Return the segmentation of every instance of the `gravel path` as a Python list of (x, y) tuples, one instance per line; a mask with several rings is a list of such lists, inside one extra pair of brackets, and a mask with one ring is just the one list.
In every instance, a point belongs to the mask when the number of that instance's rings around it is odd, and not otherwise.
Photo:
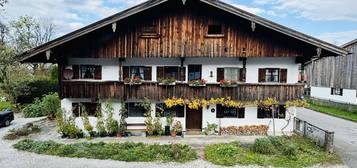
[(334, 131), (335, 133), (334, 137), (335, 137), (334, 142), (335, 148), (337, 152), (341, 153), (342, 157), (348, 166), (352, 168), (357, 168), (357, 123), (335, 117), (307, 109), (299, 109), (298, 114), (297, 112), (297, 117), (307, 121), (310, 123), (315, 125), (321, 128), (326, 129), (330, 131)]
[[(11, 141), (3, 140), (2, 137), (12, 128), (18, 128), (29, 122), (40, 120), (42, 118), (30, 119), (19, 118), (17, 117), (10, 127), (0, 128), (0, 163), (1, 167), (16, 168), (115, 168), (121, 167), (130, 168), (156, 168), (160, 167), (167, 168), (225, 168), (227, 167), (217, 166), (212, 164), (202, 159), (201, 159), (183, 164), (179, 163), (145, 162), (128, 162), (109, 160), (102, 160), (79, 158), (69, 158), (45, 155), (41, 155), (33, 153), (21, 151), (18, 151), (11, 146), (18, 141)], [(109, 142), (110, 141), (120, 142), (127, 141), (144, 141), (146, 143), (186, 143), (198, 148), (201, 146), (208, 144), (238, 140), (248, 142), (252, 141), (257, 137), (242, 137), (238, 138), (222, 137), (215, 137), (205, 138), (201, 137), (189, 138), (152, 138), (132, 137), (130, 138), (97, 138), (90, 140), (94, 142), (101, 141)], [(42, 130), (39, 134), (30, 136), (30, 138), (38, 140), (52, 140), (64, 143), (70, 143), (82, 141), (89, 141), (85, 139), (79, 140), (71, 140), (61, 139), (55, 129), (53, 122), (45, 121), (40, 121), (42, 126)], [(261, 166), (235, 166), (229, 168), (257, 168)], [(335, 165), (328, 168), (346, 168), (346, 166)], [(317, 168), (320, 166), (315, 166), (312, 168)], [(202, 154), (202, 151), (198, 152)]]

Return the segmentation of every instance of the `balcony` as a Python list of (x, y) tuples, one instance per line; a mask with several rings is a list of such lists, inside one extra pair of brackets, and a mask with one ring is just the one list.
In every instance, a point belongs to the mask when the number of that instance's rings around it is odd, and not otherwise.
[(235, 100), (248, 101), (252, 101), (260, 99), (265, 99), (269, 97), (274, 97), (281, 101), (294, 100), (303, 95), (304, 88), (302, 84), (254, 84), (248, 83), (238, 84), (237, 87), (222, 87), (218, 84), (207, 84), (203, 87), (191, 87), (186, 83), (179, 83), (171, 86), (167, 85), (163, 86), (155, 82), (146, 82), (139, 85), (126, 85), (122, 82), (114, 81), (61, 81), (60, 94), (61, 98), (76, 98), (109, 99), (107, 98), (124, 100), (133, 99), (142, 99), (146, 97), (150, 99), (159, 101), (168, 98), (176, 97), (179, 98), (187, 98), (189, 99), (194, 98), (205, 99), (226, 97), (230, 97)]

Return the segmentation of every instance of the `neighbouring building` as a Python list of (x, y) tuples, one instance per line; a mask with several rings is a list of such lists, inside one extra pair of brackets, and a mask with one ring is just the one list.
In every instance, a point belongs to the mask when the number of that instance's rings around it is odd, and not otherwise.
[(357, 39), (340, 46), (351, 52), (347, 55), (345, 55), (334, 57), (326, 57), (318, 59), (308, 62), (305, 68), (307, 76), (307, 92), (311, 97), (335, 102), (340, 103), (357, 105), (357, 43)]
[[(299, 79), (300, 67), (317, 54), (321, 57), (343, 55), (348, 54), (346, 50), (272, 22), (217, 0), (150, 0), (85, 27), (26, 52), (22, 62), (41, 63), (46, 62), (59, 64), (59, 92), (62, 107), (76, 116), (80, 116), (79, 104), (83, 104), (90, 112), (91, 122), (94, 126), (96, 121), (94, 112), (96, 108), (102, 106), (106, 100), (111, 99), (117, 114), (123, 102), (128, 110), (127, 122), (131, 129), (141, 127), (145, 119), (143, 109), (134, 104), (141, 101), (145, 98), (152, 100), (152, 116), (156, 113), (156, 105), (169, 98), (202, 99), (229, 97), (234, 100), (245, 101), (261, 100), (272, 97), (280, 101), (282, 105), (289, 100), (294, 100), (304, 95), (304, 86)], [(271, 111), (263, 110), (255, 106), (238, 109), (226, 107), (219, 104), (215, 104), (207, 107), (196, 109), (191, 109), (186, 106), (178, 106), (167, 110), (175, 115), (175, 120), (182, 121), (184, 130), (200, 130), (210, 123), (215, 123), (222, 126), (269, 125), (271, 132), (272, 120)], [(277, 111), (276, 130), (280, 130), (286, 123), (285, 118), (285, 110), (283, 106)], [(233, 80), (239, 82), (235, 87), (222, 87), (219, 82), (224, 79)], [(205, 79), (207, 84), (200, 86), (190, 86), (189, 81)], [(176, 83), (171, 85), (160, 85), (158, 80), (172, 78)], [(131, 85), (125, 84), (125, 79), (141, 79), (140, 84)], [(292, 131), (292, 121), (286, 130)], [(161, 115), (166, 116), (169, 112)]]

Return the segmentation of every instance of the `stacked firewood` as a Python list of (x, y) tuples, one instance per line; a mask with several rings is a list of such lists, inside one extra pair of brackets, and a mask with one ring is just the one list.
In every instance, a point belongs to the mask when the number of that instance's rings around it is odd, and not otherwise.
[(268, 127), (269, 129), (268, 125), (252, 125), (250, 126), (235, 126), (221, 127), (220, 130), (221, 135), (267, 135)]

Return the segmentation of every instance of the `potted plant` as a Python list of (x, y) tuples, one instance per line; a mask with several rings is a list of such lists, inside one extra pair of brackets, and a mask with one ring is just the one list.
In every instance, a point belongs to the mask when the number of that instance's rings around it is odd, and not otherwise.
[(164, 131), (163, 132), (162, 125), (162, 124), (160, 120), (160, 117), (156, 117), (154, 120), (153, 127), (153, 135), (158, 136), (158, 135), (162, 135)]
[(204, 128), (203, 131), (206, 135), (213, 135), (217, 133), (218, 133), (218, 125), (213, 123), (211, 124), (210, 125), (207, 121), (207, 127)]
[(188, 82), (189, 86), (206, 86), (206, 82), (208, 82), (204, 79), (201, 79), (197, 80), (192, 80)]
[(133, 85), (138, 85), (142, 84), (142, 80), (141, 79), (137, 77), (132, 77), (134, 78), (125, 78), (124, 80), (124, 84)]
[(182, 135), (182, 125), (180, 121), (176, 121), (173, 126), (171, 133), (171, 136)]
[(174, 113), (170, 113), (166, 118), (165, 134), (167, 136), (171, 135), (170, 134), (170, 128), (173, 122), (174, 115), (172, 114)]
[(232, 80), (222, 79), (224, 80), (220, 80), (220, 86), (223, 87), (236, 87), (237, 85), (237, 81), (236, 80)]
[(175, 85), (176, 84), (176, 80), (173, 78), (164, 79), (158, 78), (158, 81), (159, 85)]

